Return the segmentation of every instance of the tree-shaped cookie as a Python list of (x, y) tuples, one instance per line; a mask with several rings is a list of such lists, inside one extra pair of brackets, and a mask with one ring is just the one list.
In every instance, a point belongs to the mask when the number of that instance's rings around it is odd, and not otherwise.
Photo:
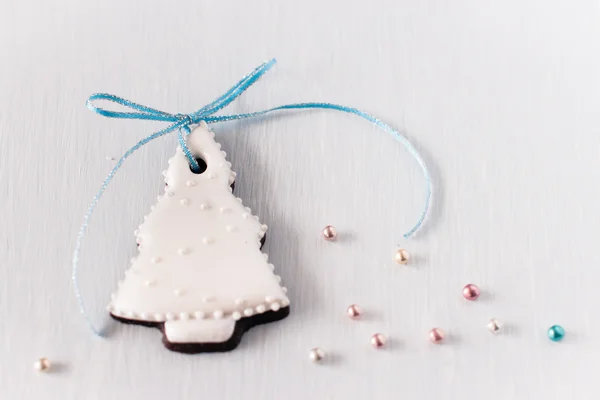
[(136, 232), (140, 251), (113, 296), (109, 309), (112, 316), (119, 321), (157, 327), (163, 331), (163, 341), (166, 347), (175, 351), (190, 353), (232, 350), (237, 346), (244, 332), (255, 325), (280, 320), (289, 314), (289, 301), (272, 264), (260, 250), (265, 237), (266, 226), (261, 224), (232, 192), (235, 175), (214, 137), (204, 123), (187, 136), (188, 148), (206, 169), (198, 174), (193, 172), (183, 152), (179, 147), (165, 174), (167, 186), (164, 194)]

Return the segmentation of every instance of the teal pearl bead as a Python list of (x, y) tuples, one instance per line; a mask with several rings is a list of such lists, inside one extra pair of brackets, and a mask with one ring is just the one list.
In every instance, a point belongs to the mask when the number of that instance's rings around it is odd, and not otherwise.
[(565, 331), (563, 327), (559, 325), (553, 325), (548, 329), (547, 334), (549, 339), (555, 342), (559, 342), (563, 339), (565, 335)]

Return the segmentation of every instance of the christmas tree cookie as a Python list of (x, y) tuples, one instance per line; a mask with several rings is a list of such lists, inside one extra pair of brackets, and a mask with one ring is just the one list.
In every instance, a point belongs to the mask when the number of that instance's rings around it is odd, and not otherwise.
[(167, 184), (164, 194), (136, 232), (139, 252), (113, 296), (109, 308), (111, 315), (118, 321), (161, 328), (163, 334), (163, 343), (170, 350), (187, 353), (226, 351), (234, 349), (239, 343), (244, 333), (253, 326), (286, 318), (289, 312), (289, 300), (272, 265), (261, 251), (267, 229), (232, 192), (235, 175), (214, 137), (205, 124), (201, 124), (187, 138), (187, 145), (202, 166), (207, 165), (201, 173), (193, 173), (183, 151), (179, 148), (169, 163), (169, 167), (165, 174)]

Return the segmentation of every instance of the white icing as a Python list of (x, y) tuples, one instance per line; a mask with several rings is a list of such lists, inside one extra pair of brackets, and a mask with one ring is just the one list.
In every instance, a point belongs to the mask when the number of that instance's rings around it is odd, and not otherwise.
[(264, 253), (260, 253), (260, 244), (256, 239), (263, 237), (267, 227), (260, 224), (257, 217), (250, 218), (251, 212), (229, 190), (235, 176), (220, 147), (213, 139), (214, 135), (201, 125), (186, 138), (191, 152), (206, 161), (207, 169), (203, 174), (193, 174), (187, 160), (180, 148), (169, 162), (169, 168), (164, 174), (169, 188), (136, 232), (139, 243), (143, 237), (143, 246), (139, 245), (139, 256), (132, 260), (131, 271), (120, 284), (109, 308), (114, 315), (125, 315), (131, 319), (165, 321), (165, 334), (170, 342), (200, 343), (227, 341), (235, 328), (235, 320), (264, 312), (269, 309), (276, 311), (289, 301)]

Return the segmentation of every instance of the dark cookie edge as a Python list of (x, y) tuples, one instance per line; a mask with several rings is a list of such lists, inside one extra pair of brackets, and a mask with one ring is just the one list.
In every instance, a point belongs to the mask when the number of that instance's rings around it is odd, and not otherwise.
[(221, 352), (231, 351), (239, 345), (245, 332), (255, 326), (281, 320), (287, 317), (290, 312), (290, 307), (286, 306), (276, 311), (269, 311), (249, 317), (243, 318), (237, 321), (231, 338), (224, 342), (216, 343), (173, 343), (168, 341), (164, 331), (164, 322), (155, 322), (132, 320), (120, 317), (110, 314), (113, 319), (122, 323), (156, 328), (160, 330), (163, 334), (162, 342), (166, 348), (172, 351), (181, 353), (190, 354)]

